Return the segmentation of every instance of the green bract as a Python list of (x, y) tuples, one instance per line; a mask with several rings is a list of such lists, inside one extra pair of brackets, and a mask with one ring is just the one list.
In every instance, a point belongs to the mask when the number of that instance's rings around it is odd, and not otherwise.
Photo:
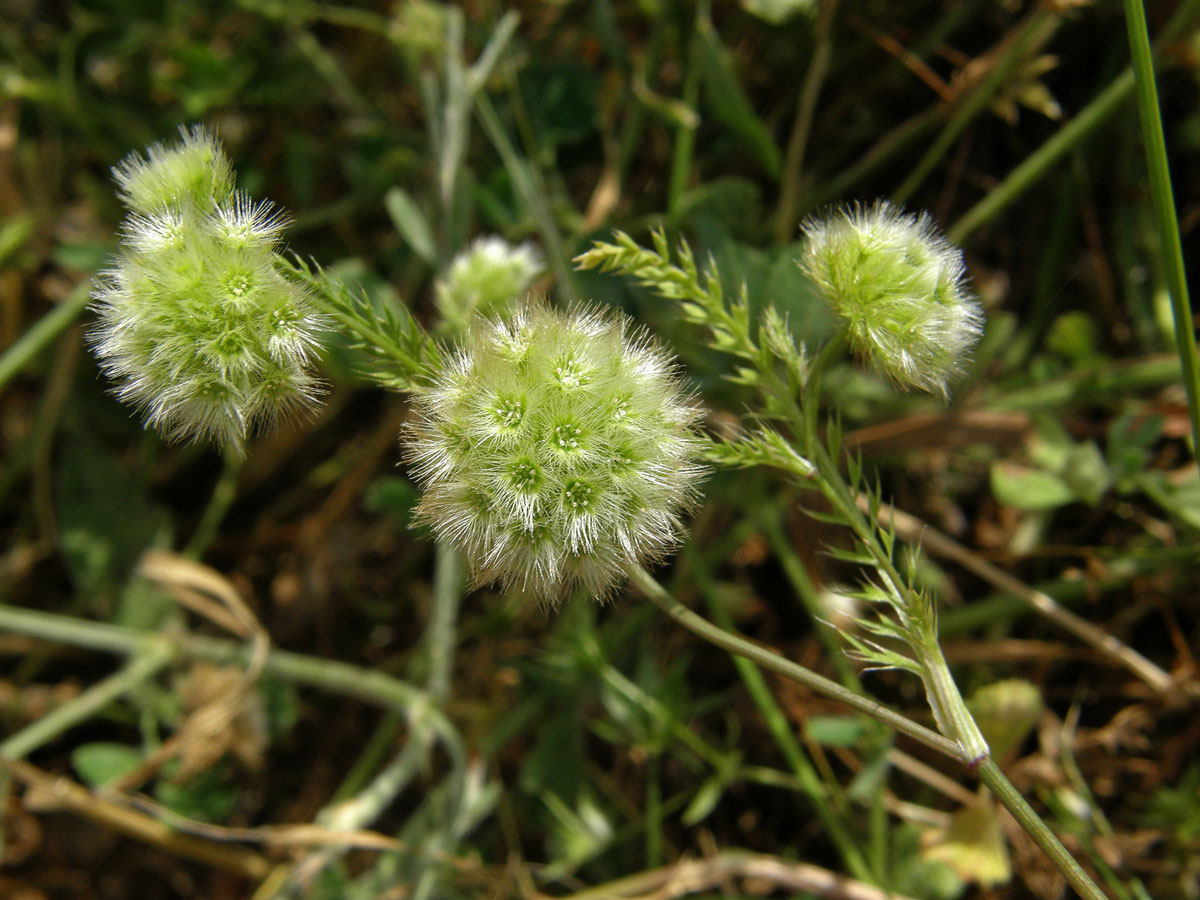
[(417, 517), (468, 556), (476, 585), (496, 581), (553, 604), (577, 586), (602, 599), (631, 568), (661, 557), (678, 544), (681, 514), (697, 497), (699, 439), (694, 430), (700, 411), (681, 387), (671, 358), (622, 317), (584, 310), (562, 313), (532, 302), (505, 318), (475, 321), (463, 342), (415, 399), (420, 417), (409, 433), (408, 447), (416, 478), (424, 490)]
[(983, 311), (965, 284), (965, 269), (961, 252), (939, 235), (927, 214), (907, 215), (882, 200), (870, 208), (838, 211), (824, 219), (811, 219), (802, 226), (809, 241), (799, 264), (824, 293), (834, 312), (845, 319), (855, 350), (876, 362), (883, 372), (900, 385), (918, 388), (947, 397), (947, 381), (958, 374), (982, 332)]
[(179, 146), (151, 148), (146, 159), (135, 153), (114, 170), (123, 196), (132, 209), (122, 228), (122, 252), (114, 265), (97, 280), (93, 292), (98, 321), (90, 335), (103, 369), (117, 384), (117, 395), (143, 410), (147, 420), (169, 438), (213, 438), (238, 450), (252, 427), (310, 405), (318, 386), (308, 369), (319, 324), (302, 289), (282, 276), (274, 265), (283, 221), (265, 204), (255, 204), (233, 190), (232, 168), (212, 135), (199, 128), (183, 133)]

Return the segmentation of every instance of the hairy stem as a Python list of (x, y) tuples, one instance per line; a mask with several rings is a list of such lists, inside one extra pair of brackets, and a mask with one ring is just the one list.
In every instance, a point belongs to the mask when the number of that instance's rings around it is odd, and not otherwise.
[[(264, 673), (298, 684), (305, 684), (402, 712), (410, 723), (424, 718), (439, 735), (448, 737), (447, 750), (462, 749), (455, 730), (425, 691), (378, 671), (365, 669), (345, 663), (273, 649), (267, 657), (263, 669)], [(45, 612), (0, 605), (0, 630), (65, 644), (126, 656), (137, 654), (145, 644), (146, 633), (129, 628)], [(184, 633), (170, 636), (180, 657), (227, 664), (249, 664), (254, 647), (227, 640)]]
[(119, 697), (153, 677), (173, 659), (174, 652), (168, 639), (150, 641), (121, 669), (35, 721), (0, 743), (0, 761), (21, 758), (52, 740), (65, 731), (99, 712)]
[(761, 667), (805, 686), (822, 695), (839, 701), (877, 720), (950, 758), (963, 762), (967, 762), (956, 743), (874, 700), (848, 690), (840, 684), (793, 662), (733, 632), (722, 629), (683, 606), (673, 597), (643, 568), (633, 571), (632, 580), (645, 595), (666, 614), (697, 635), (732, 654), (748, 659)]
[(1029, 836), (1050, 859), (1080, 896), (1088, 900), (1109, 900), (1106, 896), (1007, 778), (993, 759), (989, 758), (984, 759), (975, 769), (976, 775), (992, 792), (1001, 803), (1013, 816)]

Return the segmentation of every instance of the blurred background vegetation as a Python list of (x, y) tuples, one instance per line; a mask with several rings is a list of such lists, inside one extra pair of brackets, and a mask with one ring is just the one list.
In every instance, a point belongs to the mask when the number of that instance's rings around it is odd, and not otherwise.
[[(242, 188), (290, 210), (289, 248), (352, 283), (380, 310), (401, 303), (428, 321), (435, 275), (476, 234), (537, 242), (550, 264), (540, 291), (624, 308), (679, 353), (718, 430), (743, 417), (746, 399), (667, 304), (619, 278), (573, 271), (569, 259), (618, 227), (643, 240), (656, 225), (715, 259), (727, 284), (787, 312), (799, 339), (819, 343), (831, 322), (795, 264), (802, 218), (831, 204), (887, 197), (932, 214), (962, 247), (990, 320), (974, 366), (950, 408), (896, 391), (849, 361), (825, 377), (826, 397), (894, 504), (1055, 598), (1186, 684), (1200, 643), (1200, 490), (1153, 223), (1120, 6), (1103, 0), (742, 0), (572, 0), (516, 3), (118, 2), (0, 0), (0, 440), (0, 598), (7, 604), (120, 627), (222, 635), (221, 618), (190, 610), (146, 572), (146, 550), (174, 551), (217, 572), (280, 649), (421, 683), (445, 665), (449, 689), (433, 691), (464, 756), (426, 745), (368, 828), (384, 845), (339, 847), (329, 805), (362, 795), (423, 732), (407, 713), (279, 665), (244, 690), (232, 659), (173, 659), (33, 751), (7, 782), (0, 895), (13, 898), (490, 897), (681, 895), (646, 874), (683, 859), (716, 861), (692, 886), (705, 896), (843, 896), (802, 877), (806, 863), (918, 898), (1059, 896), (1063, 886), (1045, 863), (958, 779), (948, 785), (876, 727), (788, 684), (769, 681), (767, 697), (719, 651), (699, 645), (633, 598), (548, 612), (486, 590), (465, 597), (447, 663), (434, 657), (425, 627), (446, 585), (435, 584), (434, 545), (407, 527), (415, 492), (397, 462), (406, 405), (358, 376), (349, 347), (333, 347), (322, 367), (330, 389), (320, 415), (259, 438), (241, 462), (202, 446), (165, 446), (109, 395), (85, 344), (88, 281), (113, 251), (120, 212), (108, 170), (123, 157), (198, 121), (215, 127), (234, 160)], [(1200, 897), (1200, 718), (1186, 690), (1156, 689), (1031, 612), (1028, 604), (958, 560), (928, 554), (920, 574), (940, 594), (946, 651), (966, 690), (1012, 678), (1025, 686), (978, 702), (1017, 708), (1008, 771), (1117, 897)], [(802, 513), (792, 489), (759, 471), (713, 474), (689, 544), (665, 576), (676, 595), (816, 669), (855, 678), (816, 618), (837, 620), (837, 587), (854, 576), (822, 551), (839, 537)], [(1148, 3), (1185, 257), (1195, 259), (1200, 206), (1200, 3)], [(111, 656), (0, 630), (0, 719), (9, 737), (120, 671)], [(868, 689), (920, 717), (924, 700), (913, 678), (865, 675)], [(54, 793), (52, 774), (96, 788), (152, 762), (121, 795)], [(239, 701), (222, 729), (188, 732), (191, 715), (225, 693)], [(437, 798), (456, 772), (475, 787), (452, 823)], [(470, 68), (499, 29), (514, 26), (478, 85)], [(322, 837), (268, 829), (316, 821), (330, 828)]]

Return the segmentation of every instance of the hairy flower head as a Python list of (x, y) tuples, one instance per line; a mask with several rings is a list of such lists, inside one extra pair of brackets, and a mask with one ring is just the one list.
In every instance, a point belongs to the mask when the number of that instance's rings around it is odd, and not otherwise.
[(553, 604), (577, 586), (602, 599), (636, 566), (662, 557), (678, 544), (682, 514), (697, 498), (699, 440), (694, 429), (700, 412), (678, 381), (673, 360), (625, 318), (592, 310), (556, 311), (541, 303), (528, 301), (507, 317), (477, 320), (416, 399), (419, 418), (409, 433), (408, 454), (424, 494), (417, 518), (468, 556), (476, 585), (497, 581)]
[(799, 264), (820, 289), (837, 315), (846, 321), (855, 350), (874, 361), (886, 375), (900, 385), (919, 388), (946, 397), (948, 381), (959, 372), (981, 334), (983, 317), (979, 304), (966, 285), (962, 253), (940, 235), (927, 214), (909, 215), (880, 200), (873, 207), (838, 211), (824, 218), (809, 219), (802, 227), (809, 241)]
[(475, 240), (470, 247), (457, 256), (436, 286), (436, 302), (438, 310), (449, 329), (461, 333), (475, 315), (490, 315), (510, 301), (522, 299), (544, 265), (541, 255), (531, 244), (512, 245), (498, 236), (485, 236)]
[(274, 265), (283, 222), (266, 204), (256, 204), (232, 189), (232, 167), (211, 134), (199, 128), (184, 132), (178, 146), (151, 148), (147, 159), (135, 153), (114, 171), (130, 211), (121, 231), (121, 251), (114, 265), (97, 279), (92, 293), (98, 319), (90, 337), (105, 373), (117, 383), (117, 395), (144, 411), (147, 423), (161, 430), (168, 439), (211, 438), (239, 450), (250, 429), (311, 405), (318, 386), (309, 370), (320, 322), (302, 289), (282, 276)]

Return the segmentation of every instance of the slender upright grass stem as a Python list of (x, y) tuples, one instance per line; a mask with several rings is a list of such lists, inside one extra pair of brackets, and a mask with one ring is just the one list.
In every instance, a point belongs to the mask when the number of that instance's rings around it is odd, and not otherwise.
[[(676, 220), (680, 211), (680, 202), (689, 182), (695, 139), (696, 126), (691, 123), (679, 123), (672, 149), (671, 164), (668, 186), (668, 215), (672, 221)], [(699, 98), (701, 75), (699, 56), (696, 46), (700, 39), (697, 35), (686, 41), (685, 74), (681, 100), (687, 108), (695, 108)], [(702, 10), (697, 10), (697, 18), (702, 14)]]
[(1150, 178), (1151, 198), (1173, 315), (1178, 352), (1183, 368), (1193, 440), (1193, 454), (1200, 452), (1200, 355), (1197, 351), (1195, 326), (1188, 293), (1181, 241), (1171, 183), (1162, 121), (1155, 80), (1154, 63), (1142, 0), (1124, 0), (1125, 16), (1131, 51), (1141, 130)]
[[(751, 660), (735, 655), (734, 662), (749, 694), (762, 715), (768, 731), (772, 736), (819, 818), (839, 850), (849, 871), (858, 879), (879, 882), (880, 871), (872, 872), (862, 852), (846, 827), (835, 801), (840, 799), (831, 787), (822, 781), (815, 767), (794, 735), (793, 728), (769, 688), (760, 670)], [(685, 550), (689, 564), (717, 626), (729, 632), (733, 627), (729, 614), (716, 594), (711, 577), (698, 553), (689, 545)], [(839, 652), (837, 659), (845, 659)]]
[(234, 453), (226, 452), (223, 457), (223, 468), (200, 520), (183, 553), (193, 559), (200, 559), (218, 532), (221, 524), (236, 498), (237, 486), (242, 467), (243, 458)]
[(1019, 63), (1027, 57), (1026, 48), (1035, 44), (1049, 22), (1051, 29), (1058, 14), (1049, 12), (1046, 6), (1031, 13), (1020, 28), (1015, 38), (999, 61), (960, 105), (910, 173), (892, 195), (892, 201), (898, 205), (904, 205), (932, 171), (960, 134), (981, 111), (1011, 75)]
[(574, 278), (558, 227), (546, 202), (547, 192), (536, 170), (520, 155), (509, 136), (489, 98), (481, 91), (474, 94), (474, 112), (485, 133), (499, 156), (515, 187), (536, 225), (543, 241), (547, 259), (555, 276), (558, 294), (565, 299), (573, 299)]

